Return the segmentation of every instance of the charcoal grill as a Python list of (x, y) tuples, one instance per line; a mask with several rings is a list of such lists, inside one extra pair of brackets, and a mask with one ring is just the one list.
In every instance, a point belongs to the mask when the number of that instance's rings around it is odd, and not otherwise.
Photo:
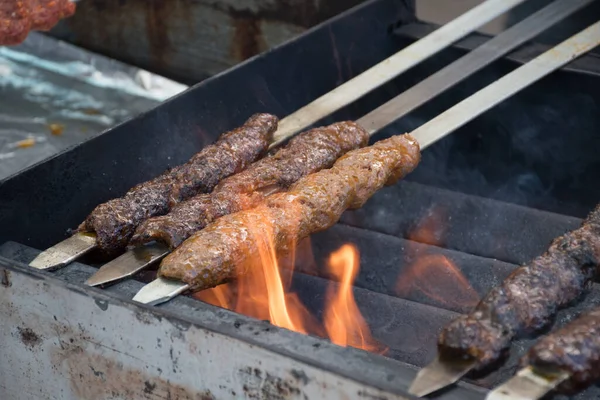
[[(418, 370), (434, 358), (436, 335), (443, 325), (473, 304), (460, 288), (443, 285), (398, 292), (398, 278), (405, 279), (418, 259), (426, 255), (442, 255), (452, 262), (481, 296), (517, 266), (542, 252), (551, 239), (578, 225), (581, 219), (600, 199), (598, 150), (600, 146), (600, 60), (592, 53), (579, 59), (489, 111), (425, 151), (421, 165), (407, 180), (381, 191), (360, 210), (346, 213), (335, 227), (310, 238), (311, 252), (298, 254), (292, 286), (315, 315), (320, 315), (327, 277), (320, 269), (329, 255), (344, 243), (353, 242), (360, 251), (361, 270), (354, 287), (355, 298), (376, 339), (390, 348), (385, 356), (337, 346), (319, 338), (299, 334), (183, 296), (159, 307), (143, 306), (130, 300), (149, 278), (142, 275), (102, 290), (82, 286), (100, 261), (89, 257), (51, 274), (35, 271), (25, 265), (44, 249), (68, 236), (68, 229), (76, 226), (95, 205), (125, 192), (128, 188), (182, 162), (223, 131), (241, 124), (252, 113), (265, 111), (284, 116), (418, 39), (433, 27), (414, 21), (411, 4), (389, 0), (372, 0), (316, 28), (293, 41), (200, 84), (156, 108), (2, 182), (0, 189), (0, 257), (0, 341), (0, 392), (7, 398), (105, 399), (112, 398), (181, 399), (261, 398), (408, 399), (407, 389)], [(380, 132), (373, 140), (410, 131), (477, 90), (544, 51), (547, 46), (527, 44)], [(484, 36), (472, 35), (321, 122), (354, 119), (405, 90), (486, 40)], [(490, 374), (472, 377), (432, 397), (443, 399), (484, 399), (487, 389), (507, 379), (517, 369), (517, 360), (532, 341), (518, 341), (509, 359)], [(582, 310), (600, 304), (600, 290), (593, 286), (582, 303), (559, 314), (555, 324), (563, 324)], [(595, 17), (588, 9), (571, 17), (584, 25)], [(596, 387), (581, 394), (587, 399), (600, 394)]]

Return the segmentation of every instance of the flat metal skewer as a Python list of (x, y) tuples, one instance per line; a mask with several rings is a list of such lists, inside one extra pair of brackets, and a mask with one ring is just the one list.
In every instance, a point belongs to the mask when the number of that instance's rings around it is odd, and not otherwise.
[(460, 379), (467, 373), (474, 368), (476, 364), (475, 360), (453, 360), (450, 362), (443, 360), (438, 356), (433, 362), (419, 371), (409, 390), (409, 393), (421, 396), (419, 393), (432, 393), (452, 383), (456, 382)]
[(549, 373), (545, 371), (540, 372), (530, 366), (522, 369), (512, 378), (488, 394), (485, 400), (539, 400), (569, 378), (569, 374), (565, 372)]
[(349, 104), (401, 74), (492, 20), (526, 0), (488, 0), (473, 8), (426, 36), (346, 82), (287, 117), (281, 120), (277, 131), (274, 136), (272, 148), (296, 133)]
[[(588, 4), (595, 0), (574, 0), (566, 2), (558, 0), (503, 32), (436, 73), (404, 92), (383, 106), (361, 118), (358, 122), (372, 134), (385, 126), (374, 126), (377, 121), (388, 121), (380, 118), (373, 118), (373, 114), (378, 115), (389, 112), (390, 118), (398, 119), (424, 104), (509, 52)], [(135, 257), (127, 252), (104, 266), (85, 283), (92, 286), (107, 284), (131, 276), (163, 258), (168, 252), (161, 253), (161, 256), (147, 262), (139, 257)]]
[[(578, 57), (594, 48), (600, 44), (600, 21), (599, 21), (532, 60), (528, 63), (501, 78), (420, 127), (412, 133), (423, 147), (428, 146), (466, 123), (469, 119), (464, 117), (470, 115), (475, 108), (479, 114), (485, 111)], [(451, 361), (438, 359), (420, 371), (409, 389), (409, 393), (421, 397), (454, 383), (471, 370), (477, 366), (476, 362), (466, 363), (459, 361), (453, 361), (457, 366), (451, 366)], [(457, 368), (462, 364), (462, 371), (458, 372)]]
[[(600, 44), (600, 21), (589, 27), (477, 92), (410, 133), (419, 143), (422, 150), (446, 136), (499, 103), (532, 84)], [(456, 381), (474, 367), (475, 363), (464, 363), (451, 366), (439, 359), (429, 367), (424, 369), (419, 373), (410, 390), (411, 394), (423, 396)], [(189, 289), (187, 284), (160, 278), (143, 287), (132, 300), (139, 302), (157, 304), (167, 301)], [(388, 112), (377, 113), (376, 110), (356, 122), (364, 126), (387, 126), (397, 118)], [(379, 108), (385, 110), (386, 104)]]
[(31, 267), (43, 270), (52, 270), (60, 268), (72, 262), (95, 248), (96, 244), (96, 235), (89, 233), (76, 233), (67, 239), (49, 248), (41, 253), (29, 264)]
[(183, 293), (189, 289), (189, 285), (177, 281), (160, 278), (157, 279), (146, 285), (134, 296), (133, 300), (142, 303), (152, 305), (157, 305), (166, 302)]
[(129, 277), (159, 261), (171, 252), (168, 247), (160, 243), (155, 242), (132, 249), (115, 259), (104, 265), (84, 283), (87, 285), (92, 286), (104, 285), (110, 283)]

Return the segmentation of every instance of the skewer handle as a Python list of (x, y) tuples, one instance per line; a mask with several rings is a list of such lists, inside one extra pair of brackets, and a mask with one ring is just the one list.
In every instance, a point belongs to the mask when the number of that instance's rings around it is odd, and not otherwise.
[(555, 0), (554, 2), (490, 39), (454, 62), (448, 65), (362, 117), (357, 122), (372, 135), (393, 122), (403, 117), (475, 73), (536, 36), (577, 11), (593, 2), (595, 0)]
[(403, 49), (390, 57), (296, 111), (280, 121), (278, 130), (275, 134), (271, 148), (276, 146), (298, 132), (358, 99), (433, 55), (519, 4), (526, 0), (488, 0), (478, 6), (473, 8), (425, 37)]
[(415, 130), (411, 133), (419, 142), (422, 150), (454, 131), (489, 109), (498, 104), (585, 53), (600, 45), (600, 21), (580, 32), (491, 84), (449, 109)]

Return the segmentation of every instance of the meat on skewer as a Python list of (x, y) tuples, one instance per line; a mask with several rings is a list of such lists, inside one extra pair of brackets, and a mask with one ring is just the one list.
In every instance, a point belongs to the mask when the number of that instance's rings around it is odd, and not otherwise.
[(0, 45), (15, 45), (24, 41), (31, 30), (36, 30), (45, 31), (49, 30), (60, 21), (59, 20), (73, 15), (76, 7), (74, 3), (68, 0), (0, 0)]
[(175, 203), (197, 194), (209, 192), (223, 179), (242, 170), (257, 159), (267, 148), (274, 132), (277, 128), (277, 117), (269, 114), (255, 114), (242, 126), (221, 135), (216, 143), (206, 147), (190, 159), (186, 164), (173, 168), (154, 179), (136, 186), (128, 191), (123, 197), (111, 200), (96, 207), (78, 229), (83, 232), (92, 232), (97, 235), (96, 244), (101, 250), (110, 253), (123, 249), (128, 243), (138, 225), (148, 218), (165, 214)]
[(528, 352), (522, 361), (523, 365), (532, 367), (541, 371), (562, 372), (568, 372), (568, 378), (563, 381), (557, 389), (561, 392), (567, 394), (573, 394), (585, 389), (600, 380), (600, 308), (596, 308), (585, 313), (565, 326), (539, 340)]
[(600, 263), (600, 204), (586, 219), (581, 227), (554, 240), (546, 252), (528, 264), (519, 268), (506, 278), (500, 286), (493, 289), (480, 302), (470, 314), (461, 316), (449, 324), (441, 333), (438, 342), (440, 356), (446, 355), (451, 358), (476, 360), (476, 368), (483, 368), (500, 358), (508, 348), (513, 339), (523, 334), (539, 330), (548, 324), (558, 309), (567, 305), (581, 296), (593, 277), (598, 275)]
[(243, 171), (221, 181), (210, 194), (200, 194), (174, 206), (168, 214), (148, 219), (138, 227), (130, 243), (137, 245), (157, 240), (166, 244), (172, 249), (177, 247), (190, 236), (218, 218), (256, 206), (270, 194), (287, 189), (300, 178), (325, 168), (331, 167), (336, 160), (347, 152), (368, 145), (369, 134), (356, 123), (348, 121), (336, 123), (326, 127), (316, 128), (296, 136), (283, 148), (279, 150), (272, 156), (257, 161)]
[(516, 398), (526, 400), (538, 400), (553, 392), (572, 395), (584, 390), (600, 380), (600, 306), (582, 314), (577, 318), (561, 328), (544, 337), (531, 347), (521, 361), (523, 368), (516, 373), (513, 377), (489, 393), (485, 400), (504, 400)]
[(273, 238), (276, 252), (284, 252), (300, 240), (312, 233), (324, 230), (336, 223), (347, 208), (359, 208), (378, 190), (385, 184), (392, 184), (412, 171), (420, 160), (419, 143), (408, 134), (383, 140), (371, 146), (351, 151), (336, 161), (332, 168), (303, 177), (286, 192), (273, 194), (257, 207), (222, 217), (194, 235), (163, 260), (159, 272), (160, 276), (185, 282), (193, 291), (213, 287), (234, 278), (248, 259), (259, 252), (253, 233), (260, 232)]

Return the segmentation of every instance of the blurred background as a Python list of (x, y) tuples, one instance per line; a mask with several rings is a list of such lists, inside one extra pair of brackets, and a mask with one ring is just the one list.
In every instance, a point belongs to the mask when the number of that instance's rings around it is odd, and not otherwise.
[[(63, 21), (48, 34), (32, 33), (22, 45), (11, 47), (0, 47), (0, 180), (101, 132), (152, 107), (192, 85), (291, 39), (315, 25), (360, 4), (362, 0), (79, 0), (76, 15)], [(425, 23), (443, 24), (484, 0), (398, 0), (415, 10), (416, 19)], [(529, 0), (521, 6), (484, 26), (480, 31), (493, 35), (512, 25), (551, 0)], [(540, 42), (551, 44), (566, 36), (564, 30), (575, 33), (581, 27), (562, 24), (535, 39)], [(600, 1), (592, 6), (600, 13)]]

